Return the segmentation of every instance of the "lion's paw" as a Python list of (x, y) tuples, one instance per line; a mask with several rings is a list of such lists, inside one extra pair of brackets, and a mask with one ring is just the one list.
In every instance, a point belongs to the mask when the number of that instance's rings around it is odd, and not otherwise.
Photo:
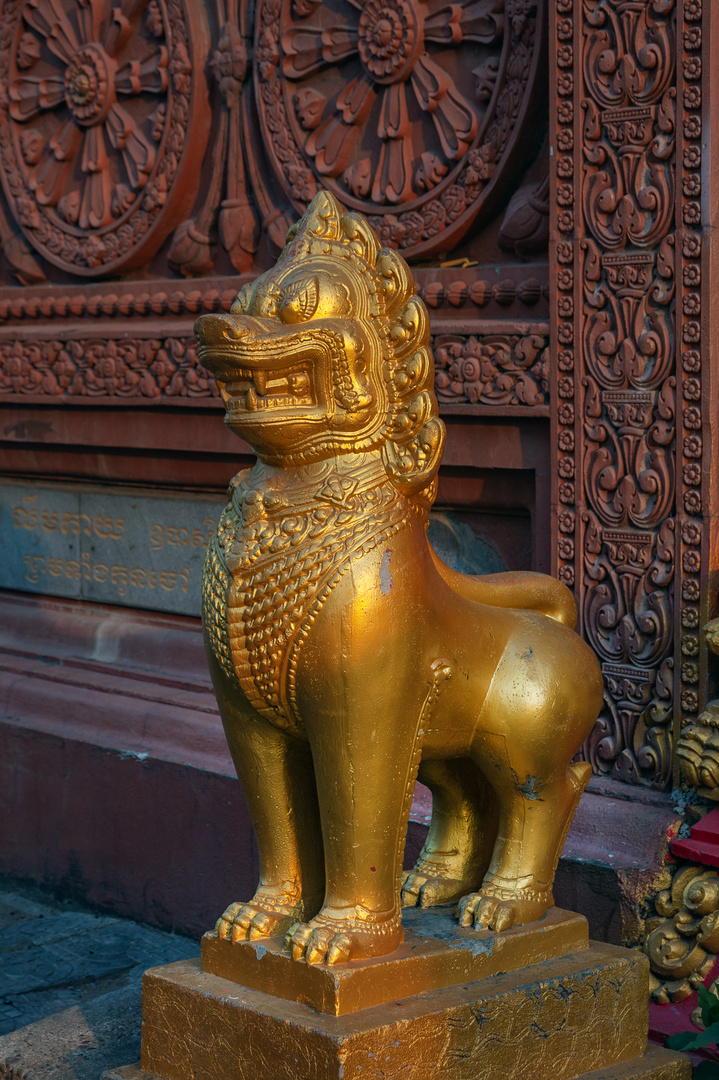
[(467, 894), (468, 882), (453, 877), (426, 874), (415, 870), (403, 874), (401, 896), (403, 907), (417, 907), (424, 908), (455, 903)]
[(401, 920), (398, 916), (382, 922), (371, 923), (357, 918), (332, 918), (321, 913), (307, 924), (297, 924), (290, 929), (285, 939), (285, 949), (290, 952), (294, 960), (304, 959), (308, 965), (345, 963), (353, 960), (385, 955), (395, 950), (404, 938)]
[(268, 898), (258, 894), (248, 903), (235, 902), (230, 905), (216, 923), (215, 929), (220, 939), (230, 939), (233, 944), (239, 941), (284, 936), (292, 925), (296, 923), (301, 911), (300, 907), (289, 903), (273, 902)]
[(543, 917), (552, 901), (518, 895), (513, 898), (501, 897), (480, 891), (466, 896), (459, 902), (456, 915), (461, 926), (498, 931), (504, 931), (516, 926), (535, 921)]

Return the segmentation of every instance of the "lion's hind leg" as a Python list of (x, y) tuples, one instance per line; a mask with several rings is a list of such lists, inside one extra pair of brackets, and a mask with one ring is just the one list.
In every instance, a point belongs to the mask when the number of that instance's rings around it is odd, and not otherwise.
[(488, 867), (497, 831), (498, 810), (496, 796), (482, 772), (470, 758), (422, 761), (417, 778), (431, 790), (433, 799), (431, 823), (426, 841), (414, 868), (402, 876), (402, 903), (404, 907), (424, 907), (455, 903), (470, 891), (478, 887)]
[(500, 931), (541, 918), (553, 904), (552, 885), (561, 850), (582, 792), (592, 769), (585, 761), (567, 766), (559, 776), (545, 782), (533, 776), (520, 777), (511, 770), (505, 770), (492, 779), (500, 803), (499, 828), (490, 867), (478, 891), (465, 896), (459, 903), (457, 913), (461, 925)]

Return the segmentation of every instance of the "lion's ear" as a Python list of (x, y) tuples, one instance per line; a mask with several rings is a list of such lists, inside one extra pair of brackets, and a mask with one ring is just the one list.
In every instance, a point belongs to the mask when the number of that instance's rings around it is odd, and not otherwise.
[(384, 248), (380, 251), (377, 261), (376, 268), (385, 305), (385, 313), (391, 319), (395, 317), (408, 300), (415, 292), (414, 278), (409, 267), (403, 258), (392, 249)]
[(365, 219), (354, 213), (345, 213), (342, 219), (342, 225), (344, 234), (348, 241), (352, 252), (370, 266), (374, 266), (380, 249), (379, 242), (374, 231)]
[(401, 494), (408, 496), (415, 495), (432, 484), (439, 468), (445, 444), (446, 430), (443, 421), (437, 416), (430, 415), (421, 425), (418, 430), (405, 441), (389, 438), (382, 447), (382, 457), (389, 479)]
[(248, 312), (255, 283), (247, 283), (240, 290), (230, 309), (230, 314), (247, 314)]

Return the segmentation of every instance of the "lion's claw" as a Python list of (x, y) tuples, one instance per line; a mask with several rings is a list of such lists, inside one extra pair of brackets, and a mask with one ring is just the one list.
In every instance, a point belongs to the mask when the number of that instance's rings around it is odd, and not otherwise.
[(468, 886), (468, 882), (452, 877), (446, 877), (438, 875), (430, 875), (415, 871), (409, 871), (403, 878), (401, 897), (403, 907), (417, 907), (424, 908), (458, 902), (465, 895)]
[(363, 920), (343, 920), (320, 916), (306, 924), (298, 924), (290, 929), (285, 939), (285, 949), (290, 952), (294, 960), (305, 959), (307, 965), (326, 964), (338, 964), (394, 951), (403, 939), (401, 920), (397, 917), (384, 922), (373, 923)]
[(503, 898), (482, 891), (465, 896), (459, 903), (457, 909), (457, 918), (461, 926), (493, 930), (498, 932), (539, 919), (545, 914), (549, 904), (541, 900), (527, 898), (520, 895), (514, 898)]
[(218, 920), (215, 927), (218, 937), (222, 940), (230, 939), (232, 944), (245, 940), (254, 940), (271, 937), (283, 937), (292, 925), (297, 923), (298, 910), (285, 903), (278, 903), (273, 906), (267, 897), (255, 897), (252, 901), (245, 903), (238, 902), (232, 903)]

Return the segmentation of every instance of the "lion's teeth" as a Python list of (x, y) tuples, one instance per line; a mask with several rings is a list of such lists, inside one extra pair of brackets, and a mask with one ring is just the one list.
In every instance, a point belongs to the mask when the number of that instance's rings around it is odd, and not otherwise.
[(258, 406), (258, 399), (254, 387), (250, 387), (247, 393), (245, 405), (248, 410), (256, 410)]

